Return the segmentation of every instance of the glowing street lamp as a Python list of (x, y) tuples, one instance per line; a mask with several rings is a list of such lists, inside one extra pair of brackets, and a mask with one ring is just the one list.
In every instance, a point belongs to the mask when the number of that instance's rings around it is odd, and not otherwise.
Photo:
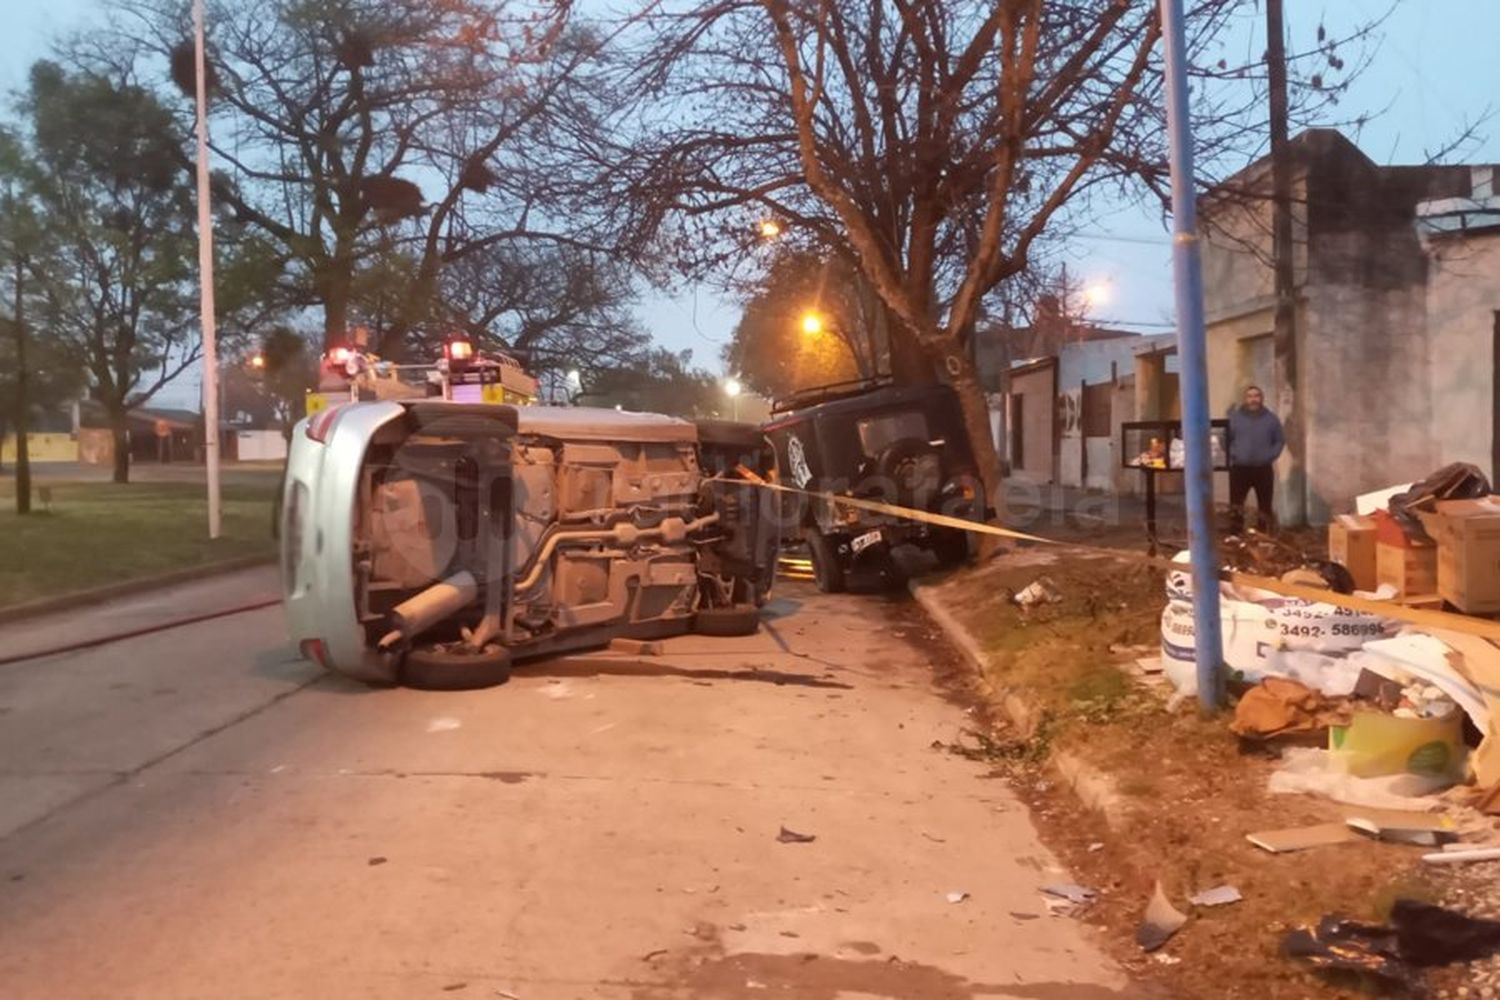
[(258, 353), (249, 358), (248, 364), (252, 369), (259, 370), (264, 370), (267, 364), (265, 355)]
[(738, 421), (738, 399), (743, 391), (743, 387), (739, 380), (733, 377), (727, 377), (723, 383), (723, 392), (731, 399), (732, 411), (732, 419)]
[(771, 240), (778, 238), (783, 232), (783, 228), (780, 223), (773, 218), (767, 218), (760, 221), (757, 228), (761, 238)]
[(1092, 309), (1108, 304), (1112, 296), (1112, 287), (1106, 282), (1101, 281), (1089, 284), (1083, 290), (1083, 296), (1086, 306)]
[(800, 320), (801, 331), (808, 336), (817, 336), (822, 334), (826, 327), (824, 317), (816, 311), (810, 310), (803, 314)]

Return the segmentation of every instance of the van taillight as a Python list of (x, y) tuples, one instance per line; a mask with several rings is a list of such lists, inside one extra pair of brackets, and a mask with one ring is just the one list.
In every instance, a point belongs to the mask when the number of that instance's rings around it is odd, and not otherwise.
[(300, 642), (299, 650), (303, 658), (311, 661), (325, 669), (329, 669), (326, 650), (323, 640), (319, 639), (305, 639)]
[(339, 409), (335, 407), (331, 407), (321, 411), (309, 419), (306, 429), (306, 436), (319, 443), (325, 443), (339, 414)]

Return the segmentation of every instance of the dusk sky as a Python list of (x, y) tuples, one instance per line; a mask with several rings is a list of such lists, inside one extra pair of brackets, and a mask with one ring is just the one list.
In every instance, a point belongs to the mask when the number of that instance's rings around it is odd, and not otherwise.
[[(1421, 162), (1469, 123), (1500, 106), (1500, 64), (1494, 49), (1500, 34), (1500, 3), (1495, 0), (1403, 0), (1386, 23), (1371, 67), (1353, 86), (1338, 110), (1345, 118), (1381, 111), (1361, 134), (1352, 136), (1366, 153), (1380, 163)], [(1108, 303), (1095, 310), (1097, 318), (1123, 326), (1159, 332), (1172, 322), (1168, 239), (1161, 219), (1125, 204), (1099, 218), (1066, 252), (1070, 271), (1089, 283), (1105, 283), (1111, 292)], [(720, 300), (709, 288), (643, 295), (637, 314), (660, 343), (675, 350), (691, 349), (697, 363), (718, 371), (719, 352), (738, 319), (738, 307)], [(10, 90), (22, 84), (28, 63), (46, 54), (53, 35), (83, 25), (103, 8), (93, 0), (11, 0), (6, 9), (10, 27), (0, 38), (0, 85)], [(1333, 34), (1375, 17), (1388, 8), (1386, 0), (1328, 0), (1322, 3), (1288, 3), (1288, 19), (1294, 42), (1310, 38), (1320, 16)], [(1500, 162), (1500, 118), (1480, 124), (1478, 141), (1465, 145), (1456, 159), (1468, 162)], [(195, 394), (191, 384), (169, 393), (177, 405)]]

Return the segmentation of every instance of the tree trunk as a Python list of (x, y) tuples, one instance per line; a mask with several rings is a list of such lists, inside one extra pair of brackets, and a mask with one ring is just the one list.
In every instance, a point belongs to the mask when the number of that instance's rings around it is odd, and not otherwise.
[(325, 316), (323, 346), (325, 351), (334, 346), (351, 342), (348, 324), (348, 290), (347, 283), (335, 280), (329, 283), (324, 290), (324, 304)]
[(938, 381), (934, 364), (921, 349), (904, 324), (892, 316), (886, 321), (890, 367), (889, 373), (895, 382), (902, 385), (929, 385)]
[(24, 261), (18, 256), (15, 261), (14, 318), (16, 357), (16, 386), (14, 419), (16, 430), (16, 510), (18, 515), (28, 514), (31, 509), (31, 478), (28, 433), (29, 429), (28, 366), (26, 354), (27, 339), (24, 312)]
[[(1006, 507), (998, 455), (994, 442), (986, 398), (971, 366), (965, 365), (965, 370), (953, 379), (953, 384), (958, 393), (964, 422), (973, 450), (985, 502), (982, 518), (987, 522), (1004, 520)], [(996, 535), (980, 535), (978, 549), (982, 559), (1004, 547)], [(995, 514), (993, 519), (988, 515), (992, 508)]]
[(1275, 407), (1283, 424), (1287, 458), (1285, 488), (1276, 491), (1283, 524), (1294, 526), (1306, 523), (1306, 494), (1303, 461), (1305, 447), (1297, 388), (1299, 372), (1297, 343), (1292, 201), (1293, 171), (1288, 132), (1287, 70), (1281, 0), (1269, 0), (1267, 7), (1267, 52), (1273, 199), (1273, 234), (1272, 247), (1275, 300), (1273, 335)]
[(123, 484), (129, 482), (130, 454), (128, 423), (128, 411), (116, 404), (107, 404), (106, 410), (113, 438), (113, 482)]

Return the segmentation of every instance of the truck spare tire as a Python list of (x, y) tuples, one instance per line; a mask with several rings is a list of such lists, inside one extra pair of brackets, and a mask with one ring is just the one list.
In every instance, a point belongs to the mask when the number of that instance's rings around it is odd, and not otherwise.
[(753, 635), (759, 630), (759, 611), (754, 605), (735, 605), (728, 607), (700, 609), (696, 614), (694, 624), (694, 631), (702, 635), (721, 637), (731, 637)]
[(415, 689), (451, 691), (480, 689), (500, 685), (510, 679), (511, 657), (508, 651), (498, 648), (475, 653), (461, 647), (457, 649), (435, 647), (408, 650), (400, 669), (399, 678), (401, 685)]

